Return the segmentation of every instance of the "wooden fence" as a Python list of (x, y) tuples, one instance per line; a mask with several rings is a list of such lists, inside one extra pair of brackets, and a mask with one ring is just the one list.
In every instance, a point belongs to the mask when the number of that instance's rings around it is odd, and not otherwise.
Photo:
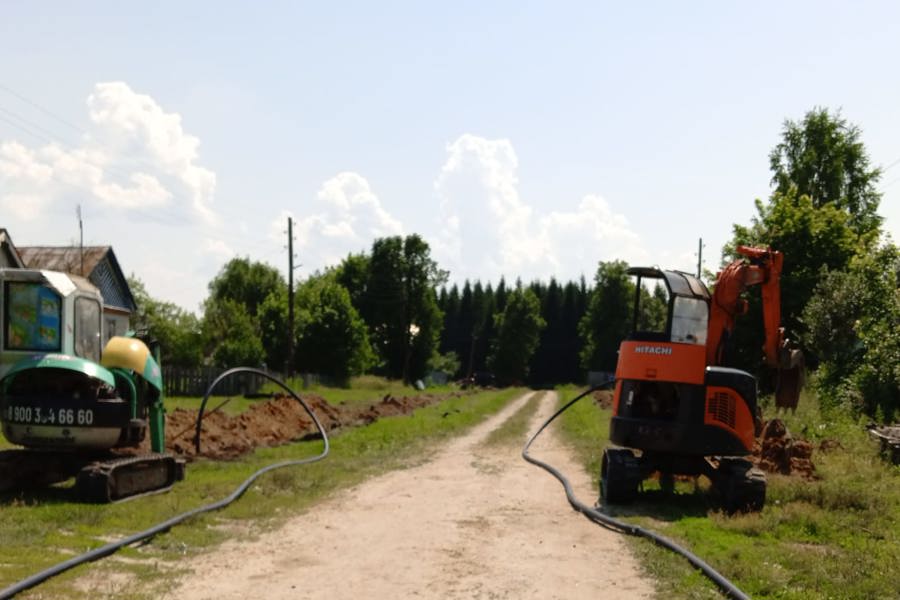
[[(202, 396), (210, 385), (225, 369), (214, 367), (202, 367), (190, 368), (175, 366), (162, 366), (165, 396)], [(212, 394), (218, 396), (230, 396), (257, 393), (267, 380), (265, 377), (252, 373), (238, 373), (227, 378), (218, 384)]]

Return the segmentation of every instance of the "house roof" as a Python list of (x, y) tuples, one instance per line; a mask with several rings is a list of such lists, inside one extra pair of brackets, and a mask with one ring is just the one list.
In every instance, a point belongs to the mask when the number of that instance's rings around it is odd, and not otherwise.
[(106, 305), (132, 312), (137, 308), (126, 279), (119, 265), (111, 246), (65, 247), (32, 246), (18, 248), (22, 259), (28, 268), (50, 270), (78, 274), (88, 277), (100, 290)]
[(17, 249), (13, 243), (11, 238), (5, 228), (0, 228), (0, 252), (5, 260), (0, 260), (0, 266), (7, 264), (10, 266), (20, 268), (24, 268), (25, 264)]

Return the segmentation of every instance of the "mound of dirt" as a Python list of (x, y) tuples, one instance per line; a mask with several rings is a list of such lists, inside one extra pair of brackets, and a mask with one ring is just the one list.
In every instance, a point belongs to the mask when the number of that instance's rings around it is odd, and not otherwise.
[(611, 409), (613, 405), (614, 395), (613, 391), (609, 390), (598, 390), (593, 393), (594, 402), (602, 409), (606, 410)]
[[(254, 406), (237, 416), (230, 416), (218, 411), (205, 413), (200, 436), (200, 456), (217, 459), (234, 459), (259, 447), (271, 447), (318, 435), (315, 425), (300, 403), (288, 396), (280, 395)], [(448, 395), (424, 394), (398, 398), (388, 395), (368, 406), (332, 405), (317, 395), (303, 395), (303, 399), (315, 413), (326, 431), (333, 431), (339, 428), (367, 425), (383, 417), (408, 414), (417, 409), (461, 394), (456, 393)], [(194, 437), (198, 410), (176, 409), (166, 415), (167, 451), (188, 458), (196, 456)]]
[(766, 422), (762, 431), (761, 441), (757, 440), (753, 458), (758, 467), (765, 471), (787, 475), (795, 475), (808, 479), (813, 479), (817, 478), (814, 464), (811, 459), (813, 451), (813, 445), (806, 440), (793, 438), (782, 420), (778, 419), (773, 419)]

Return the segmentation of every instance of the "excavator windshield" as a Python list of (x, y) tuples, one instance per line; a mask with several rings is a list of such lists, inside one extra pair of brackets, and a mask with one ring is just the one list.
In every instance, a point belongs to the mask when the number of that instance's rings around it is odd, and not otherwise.
[[(631, 338), (636, 340), (661, 341), (702, 345), (706, 344), (709, 315), (709, 292), (703, 283), (692, 275), (676, 271), (665, 271), (655, 268), (636, 267), (628, 270), (628, 274), (636, 277), (634, 309), (633, 322), (635, 326)], [(655, 282), (652, 293), (648, 290)]]

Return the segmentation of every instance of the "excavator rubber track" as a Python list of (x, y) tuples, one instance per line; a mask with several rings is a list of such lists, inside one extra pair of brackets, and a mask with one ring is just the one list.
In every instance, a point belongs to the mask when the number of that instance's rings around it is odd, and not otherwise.
[(169, 489), (176, 482), (184, 479), (185, 461), (169, 454), (154, 453), (144, 455), (92, 462), (80, 470), (76, 477), (75, 492), (78, 499), (85, 502), (104, 503), (120, 501)]

